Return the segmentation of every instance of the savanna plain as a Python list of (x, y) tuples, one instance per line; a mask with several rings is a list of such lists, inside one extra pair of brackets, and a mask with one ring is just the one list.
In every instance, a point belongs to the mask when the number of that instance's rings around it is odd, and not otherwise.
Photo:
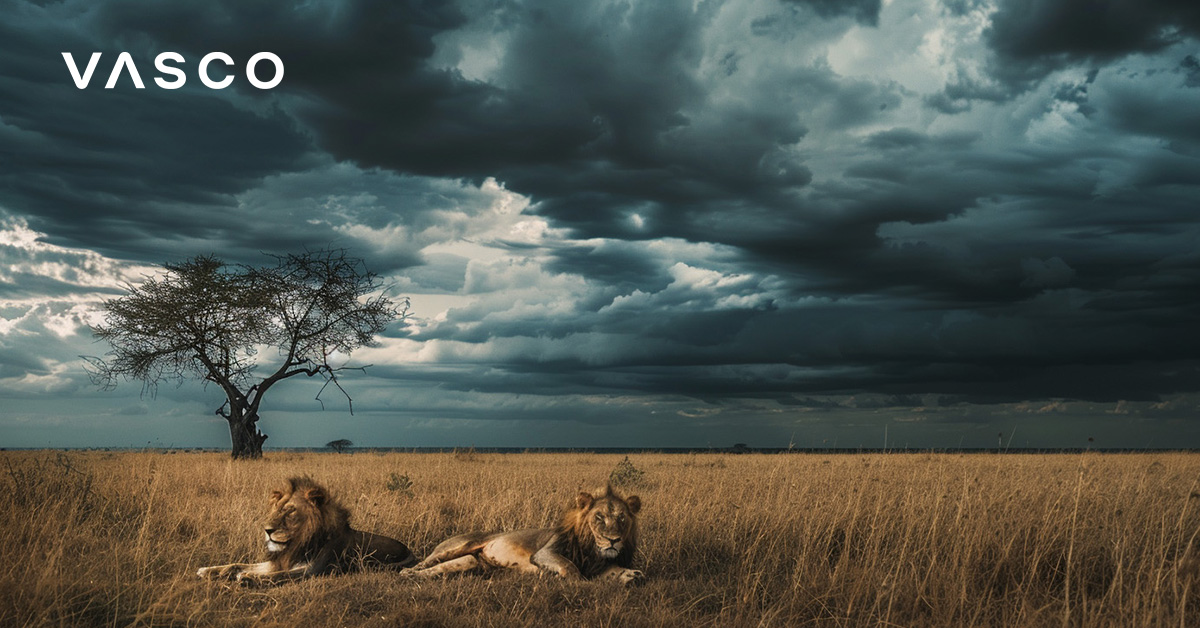
[[(993, 626), (1200, 626), (1200, 547), (1200, 455), (1185, 453), (1113, 454), (648, 454), (624, 456), (603, 454), (355, 453), (268, 453), (263, 460), (237, 461), (213, 452), (41, 452), (0, 452), (0, 626)], [(353, 513), (352, 526), (403, 540), (421, 557), (444, 538), (461, 532), (552, 526), (576, 493), (615, 480), (619, 491), (641, 496), (639, 553), (634, 563), (648, 578), (636, 587), (498, 572), (421, 582), (387, 571), (324, 576), (264, 589), (198, 579), (197, 567), (259, 558), (269, 492), (289, 476), (305, 474), (322, 483)]]

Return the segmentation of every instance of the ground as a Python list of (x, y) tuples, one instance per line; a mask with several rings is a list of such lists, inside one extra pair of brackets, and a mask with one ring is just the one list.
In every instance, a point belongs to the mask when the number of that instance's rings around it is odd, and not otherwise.
[[(639, 476), (620, 464), (623, 456), (592, 454), (269, 453), (262, 461), (233, 461), (220, 452), (0, 452), (0, 486), (8, 503), (0, 512), (0, 626), (54, 625), (419, 626), (843, 626), (1200, 625), (1195, 538), (1200, 528), (1200, 454), (1024, 454), (647, 454), (628, 457)], [(197, 567), (258, 558), (268, 491), (288, 475), (307, 474), (328, 486), (352, 512), (355, 527), (399, 538), (421, 556), (447, 537), (464, 531), (548, 526), (578, 491), (602, 485), (614, 471), (629, 484), (618, 489), (642, 497), (642, 545), (635, 565), (647, 573), (648, 583), (634, 588), (508, 573), (413, 582), (388, 572), (323, 577), (269, 589), (250, 589), (197, 579)]]

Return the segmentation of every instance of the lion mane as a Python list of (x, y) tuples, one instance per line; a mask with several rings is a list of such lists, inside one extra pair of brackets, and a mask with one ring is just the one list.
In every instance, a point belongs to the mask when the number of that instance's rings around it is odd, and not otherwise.
[(308, 477), (291, 477), (283, 488), (272, 492), (270, 510), (263, 524), (268, 559), (261, 563), (240, 563), (200, 568), (197, 573), (200, 577), (234, 579), (244, 584), (275, 583), (314, 575), (354, 570), (364, 565), (378, 565), (400, 568), (414, 564), (416, 559), (404, 544), (392, 538), (353, 529), (350, 524), (350, 512), (322, 486)]
[[(308, 477), (289, 477), (286, 489), (272, 491), (271, 510), (266, 520), (268, 559), (275, 571), (284, 571), (304, 562), (311, 561), (319, 550), (332, 542), (351, 536), (350, 513), (337, 499), (329, 495), (326, 489)], [(271, 540), (271, 530), (283, 530), (288, 536), (288, 541), (281, 546)], [(296, 517), (288, 517), (285, 508), (294, 505)]]
[(628, 584), (644, 580), (644, 574), (632, 567), (638, 539), (636, 514), (641, 510), (641, 500), (636, 496), (623, 497), (608, 485), (596, 491), (579, 493), (565, 512), (558, 526), (552, 528), (532, 529), (493, 533), (467, 533), (442, 541), (421, 564), (404, 573), (419, 577), (433, 577), (462, 571), (503, 568), (533, 573), (549, 572), (566, 578), (613, 579)]
[[(561, 522), (556, 529), (556, 539), (551, 548), (574, 564), (585, 578), (595, 577), (613, 564), (626, 568), (631, 568), (638, 541), (638, 535), (636, 514), (640, 509), (641, 504), (638, 495), (622, 498), (615, 493), (611, 485), (606, 485), (603, 490), (590, 494), (580, 493), (572, 506), (565, 511)], [(622, 501), (629, 512), (627, 525), (622, 532), (623, 544), (614, 559), (606, 559), (598, 548), (596, 535), (592, 532), (591, 523), (594, 518), (594, 506), (600, 499)]]

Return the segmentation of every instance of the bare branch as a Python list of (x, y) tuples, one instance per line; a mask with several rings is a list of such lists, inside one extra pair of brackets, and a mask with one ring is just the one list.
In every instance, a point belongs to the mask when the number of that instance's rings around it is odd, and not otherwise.
[(330, 368), (326, 365), (324, 372), (326, 374), (325, 381), (315, 398), (321, 405), (324, 410), (324, 404), (321, 396), (329, 384), (333, 384), (347, 398), (350, 415), (354, 415), (353, 406), (353, 400), (347, 391), (341, 385), (336, 373), (345, 370), (358, 370), (365, 373), (366, 368), (370, 365), (358, 367), (342, 367), (335, 369)]

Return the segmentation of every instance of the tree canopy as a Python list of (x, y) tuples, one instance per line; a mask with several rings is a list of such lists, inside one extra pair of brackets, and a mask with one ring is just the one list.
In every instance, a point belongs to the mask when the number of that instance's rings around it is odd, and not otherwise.
[(326, 443), (326, 447), (333, 449), (336, 453), (342, 453), (347, 449), (353, 446), (353, 442), (348, 439), (338, 439)]

